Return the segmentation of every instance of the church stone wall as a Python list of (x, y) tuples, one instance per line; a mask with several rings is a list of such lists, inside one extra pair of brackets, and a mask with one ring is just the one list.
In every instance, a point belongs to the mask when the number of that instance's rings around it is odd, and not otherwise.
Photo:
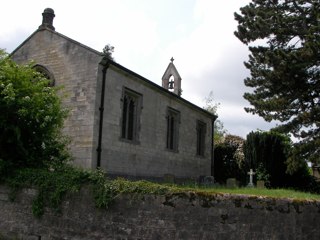
[[(178, 178), (197, 178), (211, 174), (211, 166), (212, 116), (199, 109), (191, 104), (153, 84), (115, 63), (110, 63), (106, 77), (105, 95), (102, 138), (101, 165), (109, 174), (115, 175), (139, 177), (162, 178), (165, 174), (173, 175)], [(63, 103), (70, 111), (69, 116), (64, 125), (64, 133), (71, 137), (70, 149), (76, 165), (86, 168), (95, 168), (97, 164), (97, 154), (99, 134), (101, 93), (102, 95), (103, 67), (101, 63), (102, 57), (100, 53), (85, 46), (54, 31), (45, 28), (34, 33), (12, 53), (13, 60), (20, 64), (32, 61), (36, 64), (44, 66), (53, 75), (56, 86), (62, 86), (60, 93), (63, 98)], [(121, 139), (122, 100), (124, 87), (142, 95), (142, 105), (140, 111), (138, 135), (140, 140), (134, 144)], [(166, 149), (167, 122), (166, 118), (168, 107), (180, 112), (180, 119), (178, 141), (178, 151), (171, 151)], [(197, 133), (197, 120), (206, 123), (205, 150), (204, 156), (200, 157), (196, 155)]]
[[(106, 86), (104, 120), (103, 125), (104, 129), (102, 141), (102, 152), (101, 165), (108, 173), (113, 174), (150, 177), (162, 177), (166, 174), (171, 174), (178, 178), (197, 178), (202, 175), (211, 175), (211, 133), (212, 121), (208, 115), (184, 102), (173, 96), (142, 80), (126, 73), (111, 64), (106, 75)], [(142, 95), (142, 106), (140, 118), (139, 140), (138, 144), (128, 142), (121, 139), (121, 124), (122, 104), (121, 100), (124, 86)], [(180, 121), (178, 143), (178, 152), (170, 151), (166, 149), (166, 138), (167, 130), (166, 121), (167, 107), (170, 107), (180, 112)], [(197, 136), (196, 129), (197, 119), (205, 123), (207, 127), (206, 132), (205, 152), (204, 157), (196, 156), (196, 146)]]
[(60, 214), (47, 208), (44, 214), (39, 220), (32, 215), (32, 200), (35, 196), (35, 190), (24, 190), (14, 202), (10, 202), (8, 197), (9, 191), (4, 186), (0, 186), (0, 239), (8, 239), (47, 240), (58, 239), (75, 240), (116, 239), (151, 240), (155, 239), (176, 240), (208, 240), (212, 239), (227, 240), (244, 240), (253, 239), (266, 240), (275, 239), (316, 240), (320, 239), (319, 223), (320, 219), (320, 201), (296, 201), (292, 200), (242, 196), (214, 195), (199, 195), (192, 193), (176, 194), (163, 196), (147, 195), (122, 195), (117, 197), (114, 204), (108, 209), (99, 209), (95, 208), (91, 191), (83, 188), (80, 193), (69, 196), (62, 206)]
[(93, 138), (94, 124), (96, 113), (96, 95), (98, 67), (101, 56), (78, 43), (76, 43), (52, 31), (47, 30), (38, 31), (12, 54), (12, 58), (18, 63), (24, 63), (32, 61), (36, 64), (44, 65), (54, 76), (56, 86), (64, 86), (60, 92), (63, 97), (64, 104), (70, 111), (69, 117), (65, 123), (65, 127), (64, 132), (71, 137), (71, 143), (70, 148), (75, 160), (76, 165), (88, 168), (93, 167), (91, 162), (93, 151), (92, 146), (95, 140)]

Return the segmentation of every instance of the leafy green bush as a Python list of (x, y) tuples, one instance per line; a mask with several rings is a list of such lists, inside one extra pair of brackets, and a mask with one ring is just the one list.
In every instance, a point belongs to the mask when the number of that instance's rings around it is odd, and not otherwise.
[(75, 168), (66, 164), (58, 169), (54, 170), (45, 169), (21, 168), (5, 179), (6, 184), (8, 184), (11, 189), (11, 200), (14, 200), (17, 192), (23, 188), (32, 188), (37, 189), (38, 193), (33, 200), (32, 209), (34, 215), (40, 217), (43, 215), (45, 207), (49, 207), (57, 212), (60, 211), (61, 204), (67, 193), (74, 193), (79, 192), (82, 186), (88, 187), (92, 190), (91, 194), (94, 199), (96, 207), (101, 208), (108, 208), (114, 201), (117, 196), (122, 193), (155, 194), (159, 195), (168, 193), (170, 191), (170, 187), (144, 181), (131, 182), (121, 178), (114, 180), (107, 179), (104, 171), (100, 169), (92, 171), (84, 170)]
[(260, 180), (265, 182), (265, 186), (268, 187), (270, 187), (270, 173), (269, 175), (266, 169), (263, 164), (264, 163), (260, 163), (257, 168), (256, 171), (257, 180)]
[(243, 148), (244, 141), (241, 137), (232, 135), (226, 135), (222, 141), (215, 146), (214, 153), (214, 176), (216, 181), (222, 184), (226, 182), (227, 178), (236, 178), (242, 185), (245, 184), (246, 176), (246, 169), (244, 165), (244, 160), (242, 146)]
[(78, 192), (80, 189), (82, 184), (89, 182), (90, 176), (90, 172), (77, 169), (67, 165), (56, 170), (27, 168), (21, 168), (17, 170), (11, 175), (4, 180), (10, 186), (11, 190), (11, 199), (14, 200), (17, 191), (23, 188), (34, 188), (39, 192), (33, 201), (32, 210), (35, 216), (40, 217), (44, 212), (44, 207), (48, 206), (49, 207), (58, 211), (60, 210), (60, 205), (66, 193)]
[(61, 107), (61, 101), (57, 94), (58, 89), (55, 87), (49, 87), (49, 81), (42, 75), (33, 69), (31, 64), (25, 65), (18, 65), (12, 61), (6, 53), (0, 49), (0, 133), (0, 176), (8, 175), (12, 169), (23, 167), (38, 167), (51, 166), (68, 159), (69, 155), (66, 149), (67, 139), (61, 135), (60, 130), (67, 115), (67, 110)]
[[(187, 196), (189, 192), (195, 192), (199, 194), (214, 194), (226, 191), (236, 191), (230, 189), (212, 188), (197, 186), (188, 187), (184, 186), (159, 184), (142, 180), (134, 182), (120, 178), (113, 180), (107, 179), (104, 171), (100, 169), (91, 171), (78, 169), (68, 165), (65, 165), (57, 170), (22, 168), (16, 171), (11, 176), (6, 178), (6, 183), (12, 190), (10, 198), (14, 200), (17, 192), (23, 188), (34, 188), (38, 192), (33, 200), (32, 209), (34, 215), (40, 217), (44, 214), (44, 210), (47, 206), (59, 213), (61, 209), (61, 203), (66, 197), (68, 193), (75, 193), (79, 192), (82, 186), (86, 186), (87, 188), (91, 189), (91, 193), (95, 203), (96, 207), (106, 209), (110, 207), (112, 203), (116, 200), (117, 196), (123, 193), (125, 194), (130, 193), (132, 198), (135, 194), (139, 197), (144, 194), (164, 195), (179, 194)], [(268, 193), (267, 190), (263, 190), (263, 193), (257, 192), (262, 190), (257, 190), (241, 188), (239, 194), (253, 194), (264, 195)]]

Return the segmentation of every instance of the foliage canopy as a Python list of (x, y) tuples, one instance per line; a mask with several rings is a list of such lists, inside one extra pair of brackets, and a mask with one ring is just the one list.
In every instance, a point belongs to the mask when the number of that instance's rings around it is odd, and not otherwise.
[(245, 157), (247, 164), (250, 168), (256, 169), (257, 174), (260, 179), (266, 181), (271, 188), (283, 187), (286, 183), (286, 176), (287, 164), (286, 166), (287, 156), (288, 152), (291, 146), (290, 138), (282, 134), (274, 132), (262, 132), (258, 131), (256, 132), (252, 132), (247, 135), (246, 142), (244, 146), (244, 151)]
[(57, 94), (57, 88), (48, 86), (49, 82), (44, 76), (33, 69), (31, 64), (25, 65), (18, 65), (12, 61), (6, 53), (0, 49), (0, 133), (0, 173), (2, 176), (9, 173), (11, 169), (26, 167), (37, 167), (51, 166), (56, 163), (63, 161), (69, 158), (66, 148), (66, 140), (61, 134), (60, 130), (67, 115), (67, 110), (62, 108), (60, 99)]
[(290, 163), (288, 160), (288, 155), (292, 147), (292, 142), (288, 136), (274, 131), (265, 132), (259, 131), (256, 132), (252, 132), (248, 134), (244, 145), (245, 165), (256, 170), (257, 180), (265, 180), (266, 186), (274, 188), (290, 188), (317, 193), (320, 191), (320, 186), (313, 177), (309, 174), (307, 163), (305, 162), (299, 166), (297, 166), (294, 172), (287, 171), (290, 167)]
[(107, 59), (114, 60), (114, 57), (112, 55), (114, 51), (114, 46), (112, 46), (109, 44), (107, 44), (103, 49), (103, 54)]
[(216, 181), (220, 183), (226, 182), (227, 178), (235, 178), (245, 185), (246, 175), (246, 169), (244, 163), (243, 147), (245, 140), (238, 136), (228, 134), (224, 137), (215, 145), (214, 152), (214, 176)]
[[(217, 111), (220, 105), (221, 104), (214, 101), (214, 96), (212, 91), (210, 91), (209, 96), (204, 99), (205, 101), (205, 105), (203, 108), (207, 111), (215, 115), (217, 115)], [(214, 142), (216, 143), (222, 141), (223, 137), (227, 132), (227, 130), (225, 129), (222, 121), (218, 119), (216, 119), (214, 123)]]
[[(246, 111), (261, 116), (267, 121), (277, 120), (283, 123), (276, 130), (292, 134), (301, 140), (295, 146), (290, 158), (292, 163), (302, 160), (308, 160), (314, 163), (320, 163), (320, 35), (320, 4), (319, 0), (255, 0), (240, 9), (240, 14), (235, 12), (235, 18), (238, 22), (238, 28), (235, 34), (238, 39), (245, 44), (254, 43), (249, 46), (250, 53), (249, 61), (244, 64), (251, 71), (251, 76), (245, 79), (245, 86), (253, 88), (252, 92), (245, 93), (244, 97), (254, 107), (246, 108)], [(290, 164), (294, 168), (300, 164)]]

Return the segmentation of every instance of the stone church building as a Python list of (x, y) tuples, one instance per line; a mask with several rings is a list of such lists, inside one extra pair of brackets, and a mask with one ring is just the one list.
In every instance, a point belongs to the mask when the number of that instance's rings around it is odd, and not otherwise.
[(55, 31), (53, 24), (54, 12), (51, 8), (46, 8), (43, 13), (43, 21), (37, 30), (12, 52), (12, 59), (20, 64), (33, 61), (35, 69), (41, 72), (50, 79), (52, 86), (62, 86), (63, 104), (71, 110), (69, 116), (65, 123), (64, 131), (71, 139), (70, 148), (75, 164), (84, 168), (92, 168), (101, 167), (110, 175), (140, 178), (161, 178), (168, 174), (180, 178), (194, 178), (211, 175), (213, 164), (213, 126), (216, 116), (189, 102), (181, 97), (181, 78), (174, 64), (172, 58), (162, 78), (162, 87), (156, 84), (106, 57), (103, 53), (97, 51)]

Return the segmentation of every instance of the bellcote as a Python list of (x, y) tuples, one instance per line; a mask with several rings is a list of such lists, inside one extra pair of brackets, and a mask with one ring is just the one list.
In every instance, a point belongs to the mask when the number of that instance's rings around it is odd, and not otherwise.
[(162, 78), (162, 87), (173, 93), (178, 94), (176, 95), (181, 96), (182, 91), (181, 86), (181, 80), (182, 80), (174, 64), (173, 63), (174, 59), (172, 57), (170, 61), (170, 62)]

